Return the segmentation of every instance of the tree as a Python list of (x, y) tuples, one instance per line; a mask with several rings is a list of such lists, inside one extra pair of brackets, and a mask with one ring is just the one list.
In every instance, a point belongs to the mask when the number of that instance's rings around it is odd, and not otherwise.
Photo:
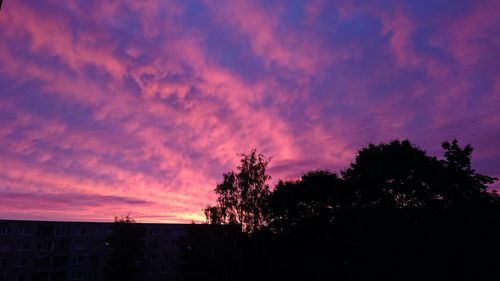
[[(430, 155), (407, 140), (395, 140), (388, 143), (371, 144), (359, 150), (353, 162), (340, 175), (327, 171), (311, 171), (295, 181), (280, 181), (271, 193), (267, 187), (260, 188), (260, 200), (248, 199), (250, 170), (258, 170), (258, 161), (262, 159), (260, 175), (266, 175), (265, 168), (268, 162), (254, 152), (249, 155), (243, 155), (242, 164), (237, 173), (231, 172), (224, 174), (224, 181), (215, 188), (218, 198), (216, 206), (207, 206), (204, 213), (213, 224), (240, 224), (249, 233), (240, 237), (234, 247), (224, 248), (208, 241), (208, 247), (199, 247), (198, 253), (208, 252), (217, 254), (202, 259), (210, 268), (237, 269), (230, 274), (214, 274), (213, 276), (237, 276), (233, 280), (278, 279), (295, 280), (350, 280), (379, 279), (384, 280), (465, 279), (497, 280), (490, 277), (498, 274), (497, 267), (499, 260), (500, 244), (491, 239), (500, 236), (500, 199), (496, 192), (488, 192), (488, 185), (499, 179), (477, 173), (471, 166), (472, 149), (470, 145), (461, 148), (456, 140), (443, 143), (444, 157), (440, 159)], [(232, 241), (224, 237), (219, 241)], [(261, 224), (249, 224), (261, 220)]]
[(396, 140), (386, 144), (375, 145), (371, 144), (359, 151), (354, 161), (347, 170), (342, 172), (343, 178), (356, 189), (356, 203), (366, 207), (371, 206), (415, 207), (426, 206), (441, 198), (437, 180), (440, 170), (440, 162), (434, 157), (427, 156), (426, 152), (414, 146), (408, 140), (402, 141)]
[(270, 192), (267, 182), (270, 178), (266, 171), (270, 160), (265, 158), (262, 154), (258, 154), (254, 148), (249, 154), (241, 154), (240, 166), (237, 167), (237, 172), (232, 171), (223, 174), (223, 182), (217, 185), (214, 191), (218, 195), (216, 207), (208, 205), (204, 210), (207, 220), (213, 224), (240, 224), (243, 231), (250, 233), (262, 227), (265, 222), (264, 211)]
[(483, 238), (500, 236), (500, 201), (495, 193), (488, 192), (487, 186), (498, 179), (479, 174), (471, 168), (472, 147), (468, 145), (462, 148), (457, 141), (443, 143), (444, 156), (442, 160), (430, 155), (407, 140), (396, 140), (376, 145), (371, 144), (361, 149), (347, 170), (343, 170), (341, 178), (327, 171), (314, 171), (306, 173), (297, 181), (279, 182), (269, 198), (268, 208), (269, 228), (278, 236), (271, 248), (278, 254), (274, 257), (280, 272), (291, 272), (291, 276), (283, 279), (294, 280), (303, 273), (299, 268), (307, 268), (306, 272), (315, 272), (315, 277), (309, 276), (309, 280), (349, 279), (425, 279), (431, 276), (442, 279), (479, 275), (484, 278), (493, 272), (499, 245)]
[(356, 203), (366, 207), (373, 206), (379, 206), (403, 208), (420, 207), (446, 207), (463, 202), (470, 202), (475, 198), (487, 198), (491, 199), (493, 195), (487, 191), (487, 185), (498, 179), (476, 173), (470, 166), (471, 160), (472, 148), (469, 144), (462, 150), (455, 139), (452, 143), (445, 142), (441, 145), (445, 149), (444, 160), (439, 160), (435, 157), (426, 155), (426, 152), (415, 146), (407, 140), (401, 141), (395, 140), (387, 144), (375, 145), (371, 144), (359, 151), (354, 162), (348, 169), (342, 172), (343, 177), (356, 191)]
[(144, 252), (144, 242), (145, 230), (137, 224), (133, 218), (128, 215), (125, 217), (115, 217), (111, 235), (107, 237), (107, 241), (112, 249), (103, 272), (105, 279), (111, 281), (115, 280), (126, 281), (130, 281), (143, 280), (142, 276), (144, 272), (144, 265), (142, 264)]
[(362, 258), (355, 263), (360, 272), (370, 272), (370, 277), (398, 276), (398, 279), (410, 279), (408, 273), (412, 272), (412, 278), (421, 279), (431, 276), (435, 279), (467, 279), (476, 278), (483, 279), (493, 272), (492, 260), (499, 260), (495, 256), (499, 246), (488, 241), (485, 237), (495, 237), (500, 234), (500, 216), (498, 195), (488, 192), (487, 185), (492, 183), (497, 179), (476, 173), (471, 167), (472, 146), (468, 145), (463, 148), (459, 146), (457, 141), (443, 143), (444, 159), (439, 160), (412, 144), (408, 140), (400, 141), (396, 140), (389, 143), (375, 145), (371, 144), (359, 151), (354, 161), (347, 170), (342, 172), (343, 178), (355, 191), (353, 212), (338, 229), (347, 233), (343, 236), (352, 239), (351, 245), (358, 245), (349, 250), (357, 259)]
[(463, 149), (458, 145), (458, 141), (456, 139), (451, 142), (443, 142), (442, 147), (445, 151), (444, 155), (445, 159), (441, 161), (443, 167), (442, 184), (447, 187), (445, 197), (449, 204), (461, 204), (467, 202), (486, 201), (497, 201), (498, 197), (496, 193), (491, 193), (487, 192), (487, 185), (492, 184), (499, 179), (495, 177), (491, 177), (477, 173), (471, 166), (471, 160), (473, 149), (471, 145), (466, 145)]
[(279, 181), (276, 187), (269, 198), (268, 214), (269, 220), (269, 226), (274, 233), (287, 234), (291, 232), (301, 232), (305, 234), (310, 231), (318, 236), (318, 228), (324, 228), (331, 224), (336, 214), (344, 208), (352, 207), (352, 189), (348, 188), (336, 174), (329, 171), (321, 170), (316, 171), (311, 171), (303, 175), (300, 180), (294, 181)]
[(199, 281), (203, 280), (207, 281), (212, 280), (222, 281), (227, 280), (234, 280), (240, 269), (241, 263), (241, 251), (243, 238), (247, 238), (242, 233), (238, 225), (221, 225), (193, 224), (186, 227), (186, 232), (179, 242), (180, 250), (180, 258), (177, 265), (177, 280), (189, 281), (194, 280)]

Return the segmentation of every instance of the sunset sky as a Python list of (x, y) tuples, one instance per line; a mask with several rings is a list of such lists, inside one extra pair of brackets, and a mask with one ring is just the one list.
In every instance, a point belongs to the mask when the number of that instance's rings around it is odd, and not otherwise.
[(500, 178), (500, 1), (332, 1), (183, 1), (76, 1), (56, 0), (40, 1), (4, 0), (0, 17), (0, 219), (75, 220), (106, 221), (129, 213), (141, 222), (186, 222), (203, 220), (202, 208), (215, 200), (213, 189), (224, 173), (238, 166), (238, 153), (247, 153), (253, 148), (272, 158), (269, 172), (274, 179), (294, 179), (307, 170), (321, 168), (340, 171), (352, 161), (357, 150), (367, 144), (407, 138), (432, 155), (442, 156), (441, 142), (455, 138), (474, 147), (473, 166), (481, 173)]

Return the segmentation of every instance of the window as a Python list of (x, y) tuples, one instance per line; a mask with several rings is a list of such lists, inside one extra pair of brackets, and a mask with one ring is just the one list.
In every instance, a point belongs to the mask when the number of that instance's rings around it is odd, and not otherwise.
[(59, 236), (70, 236), (70, 232), (71, 233), (69, 228), (65, 227), (60, 228), (62, 227), (56, 229), (56, 235)]
[(39, 258), (35, 258), (34, 263), (34, 267), (37, 268), (43, 268), (50, 267), (51, 265), (51, 258), (49, 257), (37, 257)]
[(150, 254), (148, 258), (150, 261), (153, 261), (157, 259), (157, 255), (155, 254)]
[(95, 241), (93, 242), (92, 243), (92, 249), (95, 250), (99, 249), (101, 244), (101, 242)]
[(37, 242), (36, 251), (39, 252), (52, 252), (54, 249), (54, 242), (50, 241), (40, 241), (42, 242)]
[(98, 263), (98, 257), (96, 256), (92, 256), (91, 259), (91, 264), (93, 265), (97, 265)]
[(18, 244), (18, 246), (17, 251), (28, 251), (30, 247), (30, 244), (28, 243), (22, 243)]
[(0, 268), (5, 268), (7, 265), (7, 263), (5, 259), (0, 259)]
[(82, 280), (83, 276), (82, 272), (72, 272), (71, 276), (71, 280)]
[(84, 250), (86, 249), (86, 245), (83, 243), (79, 242), (75, 242), (73, 245), (73, 250), (79, 251)]
[(76, 236), (82, 236), (87, 234), (87, 230), (83, 228), (75, 228), (77, 229), (73, 229), (73, 235)]
[(31, 233), (31, 228), (29, 227), (22, 227), (18, 229), (20, 230), (19, 231), (18, 234), (21, 235), (31, 235), (32, 231)]
[(24, 258), (20, 258), (22, 259), (19, 259), (16, 265), (16, 267), (26, 267), (27, 265), (27, 260)]
[(162, 257), (163, 262), (164, 261), (168, 260), (168, 254), (163, 254)]
[(9, 244), (5, 243), (0, 243), (0, 252), (6, 252), (10, 250)]
[(66, 241), (58, 241), (56, 244), (56, 250), (59, 251), (66, 251), (68, 248), (68, 242)]
[(157, 229), (150, 229), (150, 235), (155, 236), (157, 236), (159, 233)]
[(38, 236), (53, 236), (55, 232), (55, 228), (54, 225), (46, 224), (42, 224), (38, 226), (38, 228), (37, 232)]
[(80, 265), (84, 263), (84, 256), (76, 256), (74, 257), (73, 258), (73, 264), (78, 265)]
[(161, 269), (161, 273), (167, 273), (168, 269), (168, 267), (166, 266), (162, 266)]
[(8, 235), (9, 233), (9, 228), (5, 225), (1, 225), (0, 228), (0, 235)]
[(52, 259), (52, 266), (58, 267), (59, 266), (67, 266), (68, 262), (68, 256), (53, 256)]
[(42, 281), (57, 280), (61, 280), (59, 279), (51, 279), (51, 272), (44, 271), (46, 272), (33, 272), (31, 275), (31, 279), (29, 280), (36, 281)]
[(150, 241), (148, 245), (149, 248), (152, 249), (157, 249), (158, 247), (158, 241)]

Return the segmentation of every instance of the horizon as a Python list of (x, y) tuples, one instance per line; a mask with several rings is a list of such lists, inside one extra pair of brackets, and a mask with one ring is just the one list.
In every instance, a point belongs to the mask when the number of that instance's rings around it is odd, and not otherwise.
[[(407, 139), (433, 156), (442, 157), (441, 142), (457, 139), (462, 146), (473, 145), (472, 167), (482, 174), (500, 178), (500, 74), (499, 1), (392, 2), (302, 1), (285, 4), (274, 1), (161, 1), (79, 2), (54, 0), (49, 3), (5, 0), (0, 11), (0, 197), (0, 219), (111, 222), (115, 216), (130, 215), (142, 223), (185, 223), (205, 221), (202, 209), (215, 201), (214, 187), (222, 181), (222, 174), (237, 167), (240, 153), (248, 153), (252, 148), (272, 159), (269, 166), (272, 188), (278, 179), (295, 179), (308, 170), (327, 169), (337, 173), (349, 165), (359, 149), (369, 144)], [(500, 190), (497, 182), (490, 188)]]

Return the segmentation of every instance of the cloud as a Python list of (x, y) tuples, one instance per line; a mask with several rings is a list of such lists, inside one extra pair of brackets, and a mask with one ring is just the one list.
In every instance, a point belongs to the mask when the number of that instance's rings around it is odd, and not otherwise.
[[(125, 204), (132, 205), (145, 205), (149, 203), (147, 201), (139, 200), (133, 198), (114, 196), (105, 196), (93, 194), (77, 194), (73, 193), (61, 194), (47, 194), (39, 193), (35, 194), (27, 193), (2, 193), (1, 196), (7, 200), (9, 207), (20, 208), (27, 205), (31, 206), (35, 205), (42, 209), (47, 205), (55, 205), (59, 209), (73, 209), (85, 206), (86, 207), (90, 206), (95, 207), (105, 205)], [(43, 205), (39, 204), (43, 201)], [(7, 207), (5, 203), (3, 207)]]
[[(436, 155), (440, 154), (440, 142), (457, 137), (462, 143), (473, 143), (478, 171), (499, 177), (500, 152), (496, 149), (500, 123), (496, 112), (500, 87), (499, 60), (495, 57), (500, 46), (496, 32), (500, 24), (494, 13), (497, 2), (455, 1), (452, 9), (435, 3), (397, 2), (312, 1), (307, 3), (289, 3), (245, 1), (168, 1), (77, 2), (53, 0), (43, 5), (30, 1), (14, 1), (2, 8), (0, 30), (0, 118), (0, 194), (14, 198), (12, 207), (0, 212), (1, 217), (29, 218), (37, 214), (50, 219), (111, 220), (113, 216), (131, 212), (144, 221), (186, 222), (203, 220), (202, 207), (214, 200), (213, 188), (222, 178), (222, 173), (238, 166), (238, 153), (244, 153), (255, 147), (267, 156), (272, 156), (270, 171), (274, 179), (297, 177), (308, 169), (325, 168), (337, 171), (347, 166), (358, 149), (370, 142), (376, 143), (396, 138), (407, 138)], [(68, 198), (68, 202), (81, 200), (78, 209), (57, 199)], [(24, 202), (32, 202), (28, 206), (17, 214), (14, 207)]]

